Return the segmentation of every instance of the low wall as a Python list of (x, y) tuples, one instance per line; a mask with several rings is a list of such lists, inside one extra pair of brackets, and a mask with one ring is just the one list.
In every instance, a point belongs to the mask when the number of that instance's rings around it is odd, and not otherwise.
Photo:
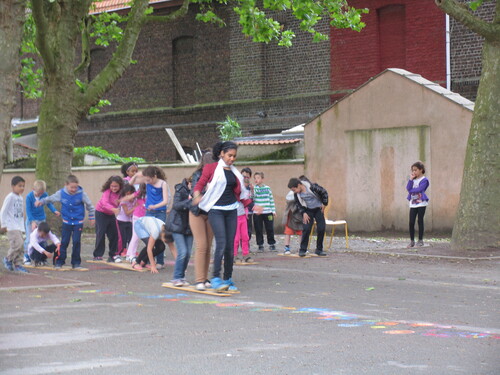
[[(303, 174), (304, 168), (302, 160), (288, 160), (280, 163), (274, 162), (237, 163), (237, 168), (249, 167), (255, 172), (264, 172), (265, 178), (265, 184), (271, 187), (275, 201), (277, 213), (276, 225), (275, 226), (276, 233), (282, 233), (283, 226), (281, 224), (282, 217), (285, 205), (285, 197), (289, 190), (287, 187), (288, 182), (291, 177), (297, 177)], [(91, 200), (95, 205), (100, 198), (102, 186), (109, 176), (114, 175), (120, 175), (120, 166), (95, 166), (91, 167), (74, 167), (72, 173), (79, 178), (80, 184)], [(26, 187), (23, 196), (25, 197), (31, 191), (33, 183), (35, 180), (35, 171), (32, 169), (17, 169), (13, 170), (4, 170), (0, 183), (0, 198), (2, 202), (6, 195), (11, 191), (10, 182), (13, 176), (18, 175), (23, 177), (26, 181)], [(177, 183), (181, 182), (183, 178), (188, 177), (195, 171), (196, 165), (167, 164), (167, 165), (160, 164), (167, 176), (167, 181), (172, 189)], [(54, 193), (51, 190), (49, 194)]]

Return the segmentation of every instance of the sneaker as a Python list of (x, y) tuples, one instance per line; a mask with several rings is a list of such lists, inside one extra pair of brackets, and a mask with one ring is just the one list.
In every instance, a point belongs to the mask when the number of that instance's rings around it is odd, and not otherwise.
[(221, 278), (217, 277), (213, 278), (212, 277), (211, 284), (212, 288), (218, 292), (226, 291), (229, 289), (229, 285), (222, 280)]
[(24, 256), (24, 260), (23, 261), (24, 265), (31, 265), (31, 260), (29, 256), (30, 255), (25, 254)]
[(185, 287), (186, 286), (190, 286), (191, 285), (187, 280), (183, 278), (184, 279), (181, 279)]
[(54, 267), (54, 269), (59, 270), (61, 270), (62, 269), (62, 265), (58, 265), (57, 263)]
[(299, 251), (299, 256), (301, 257), (305, 257), (307, 253), (306, 251)]
[(411, 248), (415, 246), (415, 242), (413, 241), (411, 241), (409, 245), (408, 244), (407, 248)]
[(200, 283), (202, 282), (195, 284), (195, 289), (199, 291), (206, 291), (206, 288), (205, 283)]
[(131, 264), (136, 263), (136, 257), (132, 257), (131, 256), (130, 261)]
[(423, 247), (424, 245), (424, 244), (423, 240), (419, 240), (416, 244), (417, 247)]
[(263, 245), (259, 245), (258, 247), (258, 251), (259, 253), (263, 253), (264, 251), (264, 246)]
[(44, 266), (48, 266), (48, 262), (46, 261), (41, 261), (39, 265)]
[(156, 265), (157, 270), (161, 270), (159, 269), (165, 268), (164, 264), (159, 264), (158, 262)]
[(205, 288), (209, 289), (212, 288), (211, 282), (208, 280), (207, 279), (204, 283)]
[(35, 261), (34, 264), (35, 268), (36, 267), (42, 266), (42, 262), (39, 262)]
[(315, 254), (318, 256), (327, 256), (327, 253), (323, 251), (315, 251)]
[(242, 258), (238, 257), (235, 257), (234, 259), (234, 263), (241, 263), (242, 262)]
[(273, 252), (277, 251), (275, 245), (270, 245), (269, 249), (270, 249), (271, 252)]
[(255, 261), (250, 257), (248, 257), (244, 259), (245, 263), (252, 263)]
[(22, 265), (16, 265), (14, 268), (15, 271), (25, 273), (29, 273), (29, 271), (25, 269)]
[(171, 281), (173, 285), (173, 286), (178, 287), (183, 287), (185, 286), (183, 281), (180, 279), (176, 279)]
[(76, 265), (72, 265), (72, 269), (76, 270), (80, 270), (84, 268), (79, 264), (74, 264)]
[(223, 283), (229, 286), (228, 291), (238, 291), (238, 288), (235, 286), (233, 280), (232, 282), (232, 278), (231, 278), (227, 280), (222, 281), (224, 282)]
[(115, 255), (113, 258), (112, 262), (117, 263), (121, 263), (122, 261), (121, 257), (119, 255)]
[(3, 263), (5, 268), (10, 271), (14, 271), (14, 268), (12, 262), (10, 261), (5, 257), (3, 259)]
[(291, 254), (290, 250), (285, 250), (284, 253), (284, 255), (291, 255)]
[(93, 261), (103, 261), (103, 257), (97, 256), (98, 257), (93, 257)]

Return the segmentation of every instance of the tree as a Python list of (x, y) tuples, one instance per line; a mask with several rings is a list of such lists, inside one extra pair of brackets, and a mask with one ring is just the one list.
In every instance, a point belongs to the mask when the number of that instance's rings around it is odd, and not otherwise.
[[(73, 148), (78, 128), (79, 120), (86, 115), (91, 107), (97, 104), (103, 95), (123, 73), (130, 64), (133, 51), (142, 26), (148, 22), (169, 22), (186, 15), (190, 3), (196, 3), (200, 10), (197, 19), (204, 22), (210, 22), (223, 26), (224, 22), (215, 12), (217, 4), (226, 4), (226, 0), (184, 0), (180, 8), (165, 16), (154, 15), (148, 5), (148, 0), (135, 0), (131, 2), (130, 12), (122, 19), (124, 27), (123, 34), (116, 19), (109, 18), (107, 23), (89, 14), (93, 0), (32, 0), (32, 12), (36, 27), (36, 46), (40, 55), (44, 73), (44, 81), (38, 128), (37, 177), (47, 181), (48, 186), (54, 188), (63, 184), (65, 177), (70, 173)], [(291, 11), (300, 22), (301, 29), (310, 32), (315, 40), (324, 40), (328, 37), (316, 31), (314, 27), (323, 16), (328, 16), (332, 26), (360, 30), (364, 25), (361, 21), (361, 14), (367, 10), (358, 10), (348, 6), (347, 0), (303, 0), (291, 2), (290, 0), (263, 1), (263, 8), (270, 11)], [(257, 42), (265, 42), (278, 41), (279, 45), (290, 46), (295, 33), (291, 30), (283, 29), (279, 23), (271, 18), (261, 9), (257, 7), (255, 0), (236, 0), (236, 5), (233, 9), (238, 14), (243, 33), (250, 36)], [(102, 42), (103, 35), (111, 26), (119, 36), (116, 40), (116, 48), (111, 60), (94, 79), (88, 82), (78, 80), (79, 75), (89, 64), (91, 43)], [(77, 45), (82, 47), (81, 59), (77, 58)]]
[(16, 95), (20, 66), (19, 57), (23, 32), (23, 27), (25, 16), (26, 0), (6, 0), (0, 2), (0, 52), (0, 92), (0, 178), (1, 178), (6, 158), (6, 152), (10, 137), (11, 121), (16, 103)]
[[(482, 72), (467, 147), (459, 205), (452, 235), (452, 248), (457, 249), (481, 249), (500, 246), (500, 114), (500, 2), (497, 1), (493, 22), (488, 23), (473, 15), (467, 7), (455, 0), (435, 0), (438, 7), (464, 25), (484, 38), (484, 42), (482, 54)], [(479, 0), (470, 3), (472, 10), (481, 5), (483, 1)]]

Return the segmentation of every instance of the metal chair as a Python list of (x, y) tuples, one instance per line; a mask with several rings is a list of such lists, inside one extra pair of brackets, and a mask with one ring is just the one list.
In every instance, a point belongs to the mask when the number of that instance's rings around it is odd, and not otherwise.
[[(328, 249), (330, 249), (332, 244), (334, 234), (335, 226), (342, 225), (344, 225), (345, 234), (346, 248), (349, 248), (348, 241), (348, 225), (346, 221), (347, 220), (329, 220), (328, 217), (328, 212), (330, 208), (329, 204), (327, 207), (326, 205), (324, 212), (326, 228), (330, 225), (332, 227)], [(311, 235), (313, 234), (315, 229), (316, 229), (316, 222), (314, 222), (311, 231), (311, 233), (308, 244), (308, 248), (310, 248), (310, 244), (313, 236)], [(326, 234), (326, 230), (325, 228), (325, 232)]]

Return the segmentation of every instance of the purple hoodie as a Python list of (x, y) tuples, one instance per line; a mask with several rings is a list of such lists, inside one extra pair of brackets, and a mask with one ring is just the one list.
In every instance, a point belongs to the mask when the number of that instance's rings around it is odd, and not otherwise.
[(409, 180), (406, 188), (409, 194), (408, 193), (407, 200), (410, 201), (412, 196), (412, 195), (421, 194), (420, 199), (420, 200), (425, 201), (429, 201), (429, 199), (425, 193), (425, 192), (429, 186), (429, 180), (425, 177), (424, 177), (416, 188), (413, 187), (414, 180)]

